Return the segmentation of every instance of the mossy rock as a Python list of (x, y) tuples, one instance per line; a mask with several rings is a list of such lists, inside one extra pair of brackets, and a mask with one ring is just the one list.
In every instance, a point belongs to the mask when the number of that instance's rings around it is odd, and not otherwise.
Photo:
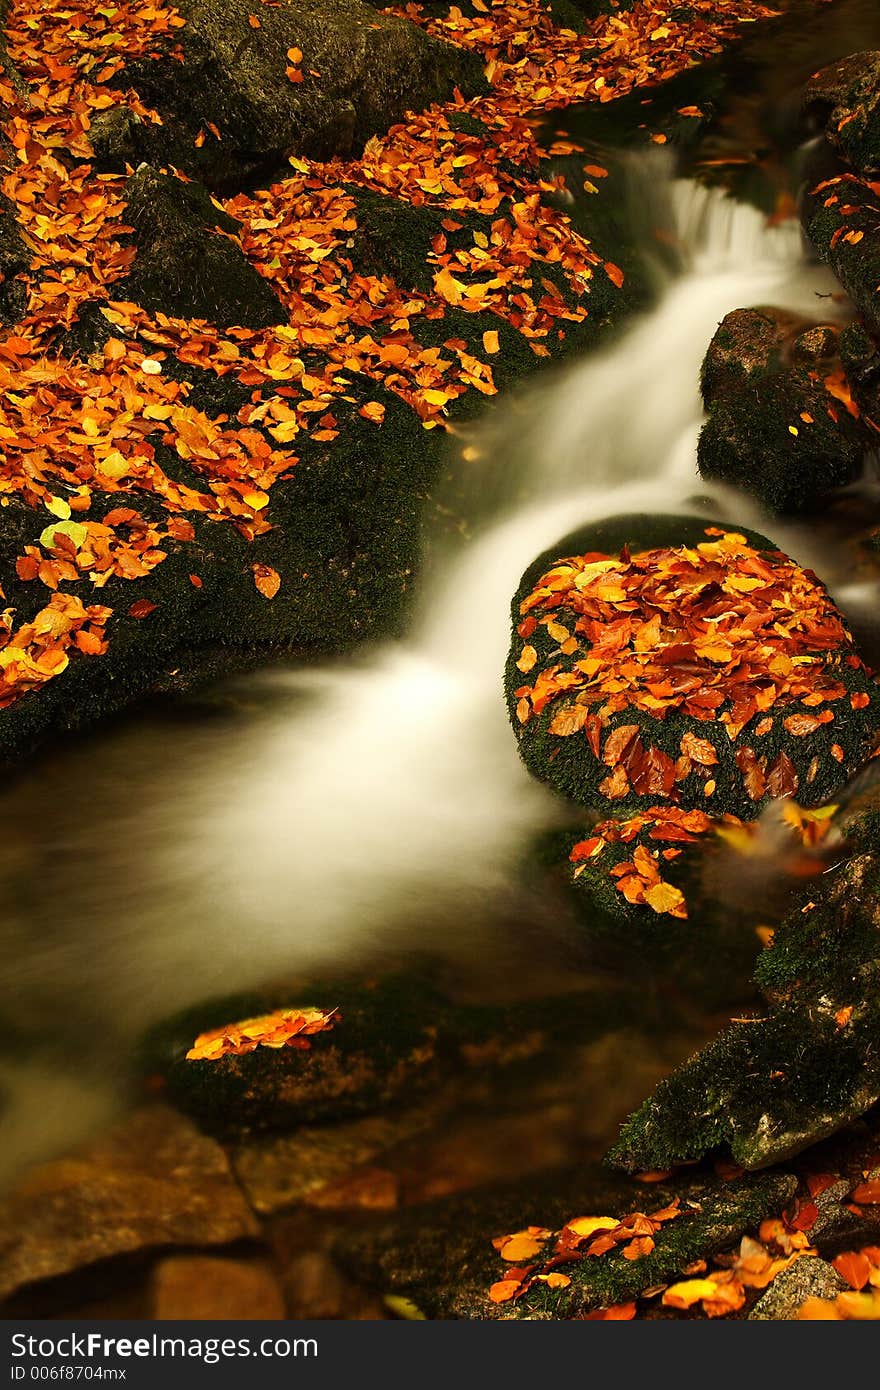
[(872, 442), (866, 429), (847, 409), (839, 395), (832, 396), (824, 382), (831, 381), (839, 394), (847, 388), (839, 347), (839, 330), (833, 325), (810, 325), (784, 310), (766, 307), (734, 310), (724, 318), (715, 333), (704, 360), (701, 377), (702, 392), (709, 418), (701, 433), (698, 448), (698, 466), (702, 477), (743, 488), (773, 512), (795, 512), (815, 507), (830, 490), (850, 483), (859, 475)]
[(191, 319), (205, 319), (222, 326), (260, 328), (287, 321), (286, 312), (269, 284), (250, 263), (235, 240), (241, 225), (215, 203), (204, 187), (142, 165), (126, 184), (126, 216), (133, 225), (137, 252), (131, 274), (113, 290), (118, 299), (130, 299), (150, 311)]
[[(563, 539), (527, 568), (512, 602), (513, 640), (504, 674), (509, 713), (522, 758), (531, 773), (601, 816), (624, 816), (666, 800), (711, 814), (729, 813), (750, 821), (774, 797), (797, 794), (802, 804), (821, 805), (858, 766), (871, 747), (880, 719), (880, 690), (854, 651), (852, 640), (819, 580), (796, 567), (756, 533), (732, 533), (743, 538), (715, 543), (725, 530), (697, 518), (623, 516)], [(687, 577), (681, 582), (697, 595), (713, 594), (719, 570), (706, 570), (708, 589), (698, 577), (702, 564), (721, 564), (724, 577), (749, 564), (754, 555), (764, 581), (754, 582), (747, 607), (755, 613), (756, 589), (769, 599), (780, 577), (803, 586), (803, 598), (791, 610), (792, 634), (799, 634), (809, 600), (821, 633), (813, 647), (810, 627), (779, 655), (785, 666), (792, 655), (808, 655), (816, 686), (808, 696), (819, 713), (804, 721), (806, 689), (790, 686), (787, 678), (776, 688), (778, 696), (753, 709), (755, 682), (761, 687), (774, 681), (767, 671), (753, 671), (747, 686), (718, 688), (714, 672), (728, 648), (710, 645), (702, 656), (676, 626), (680, 610), (677, 587), (666, 589), (661, 597), (653, 579), (659, 552), (677, 549)], [(576, 631), (563, 591), (580, 564), (588, 563), (600, 570), (611, 559), (641, 592), (655, 597), (636, 601), (638, 615), (619, 642), (607, 604), (617, 604), (624, 592), (613, 585), (601, 619), (593, 621), (595, 642), (612, 641), (610, 660), (590, 656), (596, 647), (584, 629)], [(640, 688), (630, 701), (631, 673), (621, 680), (621, 667), (637, 671), (635, 642), (648, 618), (637, 603), (661, 603), (660, 631), (638, 639), (663, 664), (664, 682), (654, 687), (669, 701), (655, 706)], [(567, 557), (578, 557), (546, 598), (537, 594), (538, 580)], [(672, 680), (699, 691), (690, 713), (687, 698), (668, 694)], [(699, 761), (689, 756), (686, 745), (695, 738), (711, 746)], [(657, 550), (658, 556), (635, 570), (628, 557)], [(742, 645), (729, 648), (732, 672), (741, 671)], [(772, 602), (765, 614), (777, 636), (780, 615)], [(628, 620), (626, 609), (612, 608), (613, 621)], [(600, 675), (602, 689), (590, 688), (594, 675)], [(609, 693), (620, 696), (609, 710)], [(825, 688), (832, 697), (825, 710)]]
[(806, 114), (824, 127), (830, 142), (844, 159), (859, 173), (872, 173), (880, 167), (880, 52), (868, 51), (847, 56), (820, 70), (806, 84), (803, 97), (803, 108)]
[[(691, 1263), (728, 1247), (767, 1216), (781, 1213), (796, 1189), (796, 1178), (779, 1172), (726, 1184), (704, 1176), (651, 1186), (621, 1183), (604, 1174), (583, 1168), (494, 1190), (417, 1207), (398, 1218), (337, 1239), (335, 1254), (344, 1268), (358, 1280), (388, 1295), (407, 1299), (422, 1315), (434, 1318), (558, 1320), (576, 1318), (590, 1310), (629, 1301), (653, 1286), (675, 1280)], [(537, 1283), (519, 1301), (496, 1304), (487, 1296), (492, 1283), (504, 1277), (505, 1267), (491, 1244), (495, 1237), (535, 1224), (553, 1230), (579, 1215), (605, 1214), (619, 1218), (635, 1210), (657, 1210), (679, 1198), (687, 1214), (664, 1224), (656, 1236), (656, 1248), (638, 1260), (626, 1259), (620, 1250), (560, 1267), (572, 1280), (568, 1287), (556, 1289)]]
[(877, 966), (880, 937), (879, 818), (874, 814), (852, 829), (855, 855), (822, 881), (775, 932), (771, 945), (759, 959), (755, 980), (773, 1003), (769, 1014), (735, 1023), (659, 1085), (652, 1097), (628, 1120), (610, 1156), (613, 1162), (631, 1171), (695, 1159), (722, 1144), (728, 1144), (736, 1160), (749, 1169), (782, 1161), (833, 1133), (867, 1111), (880, 1097), (880, 977)]
[[(9, 326), (22, 318), (27, 308), (27, 289), (26, 276), (31, 266), (32, 256), (24, 241), (16, 218), (14, 205), (4, 194), (0, 193), (0, 325)], [(0, 66), (2, 66), (2, 49), (0, 49)]]
[[(335, 401), (339, 438), (322, 442), (299, 436), (290, 452), (300, 460), (273, 489), (268, 514), (274, 528), (251, 544), (231, 525), (191, 513), (194, 542), (165, 541), (167, 559), (140, 582), (135, 596), (126, 580), (114, 577), (102, 591), (102, 601), (114, 609), (109, 650), (97, 659), (74, 653), (63, 676), (24, 696), (2, 713), (2, 756), (7, 762), (30, 750), (46, 736), (90, 724), (151, 691), (185, 689), (195, 683), (282, 656), (338, 652), (365, 640), (401, 633), (418, 566), (424, 508), (441, 465), (440, 431), (428, 432), (401, 399), (358, 373), (349, 373), (348, 401)], [(43, 604), (38, 586), (18, 580), (14, 560), (34, 538), (35, 512), (13, 498), (3, 513), (0, 553), (8, 602), (15, 605), (22, 621), (29, 621)], [(231, 379), (187, 367), (195, 405), (233, 419), (241, 403), (240, 387)], [(157, 461), (172, 478), (201, 488), (200, 475), (156, 438)], [(277, 595), (269, 602), (255, 587), (253, 565), (266, 564), (284, 577)], [(134, 504), (145, 518), (164, 525), (167, 515), (158, 499), (141, 495)], [(97, 521), (118, 502), (118, 494), (94, 495), (90, 516)], [(373, 400), (386, 408), (381, 427), (360, 415), (360, 406)], [(86, 352), (101, 328), (89, 322), (72, 330)], [(127, 613), (134, 597), (156, 603), (156, 610), (140, 620)], [(95, 601), (95, 590), (87, 580), (68, 586), (87, 604)]]
[[(434, 38), (404, 18), (382, 13), (359, 0), (335, 0), (331, 7), (318, 0), (287, 0), (261, 9), (259, 28), (251, 25), (252, 0), (220, 0), (207, 6), (199, 0), (181, 0), (180, 11), (187, 22), (155, 56), (135, 59), (110, 81), (114, 89), (133, 87), (146, 105), (158, 110), (164, 124), (101, 118), (91, 136), (99, 167), (117, 170), (141, 161), (174, 166), (215, 189), (229, 191), (277, 178), (292, 153), (323, 159), (356, 153), (372, 135), (385, 131), (411, 111), (450, 99), (457, 87), (468, 98), (487, 89), (479, 55)], [(289, 80), (290, 48), (302, 51), (301, 82)], [(174, 56), (174, 45), (180, 45), (182, 62)]]
[(876, 213), (876, 196), (865, 182), (854, 174), (840, 172), (809, 191), (802, 204), (802, 221), (807, 235), (821, 259), (831, 267), (868, 327), (875, 334), (880, 333), (880, 236)]
[[(456, 1004), (420, 975), (403, 974), (370, 981), (320, 980), (300, 983), (292, 990), (214, 1000), (172, 1018), (148, 1034), (141, 1047), (141, 1070), (158, 1081), (168, 1099), (212, 1132), (235, 1134), (252, 1130), (285, 1130), (304, 1124), (349, 1118), (413, 1101), (457, 1075), (505, 1073), (521, 1084), (534, 1072), (560, 1065), (569, 1048), (611, 1027), (620, 1019), (620, 1001), (614, 989), (595, 989), (508, 1005)], [(340, 1020), (331, 1030), (310, 1037), (310, 1049), (260, 1047), (241, 1056), (228, 1055), (216, 1060), (188, 1060), (186, 1054), (200, 1033), (280, 1008), (305, 1007), (339, 1010)]]

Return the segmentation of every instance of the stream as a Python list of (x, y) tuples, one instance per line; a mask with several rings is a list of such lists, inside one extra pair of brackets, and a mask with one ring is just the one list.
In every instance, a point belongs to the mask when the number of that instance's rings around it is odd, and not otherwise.
[[(518, 873), (532, 841), (560, 818), (556, 798), (530, 779), (519, 762), (500, 691), (511, 597), (521, 572), (537, 553), (580, 524), (627, 511), (688, 511), (762, 530), (827, 581), (874, 659), (873, 586), (854, 582), (840, 538), (850, 510), (877, 513), (876, 485), (867, 479), (835, 513), (797, 525), (769, 522), (739, 494), (701, 484), (693, 465), (702, 412), (698, 386), (700, 364), (718, 321), (731, 309), (768, 302), (822, 319), (839, 312), (831, 273), (807, 258), (796, 219), (771, 224), (761, 207), (678, 171), (669, 151), (656, 147), (618, 153), (654, 267), (655, 305), (598, 351), (520, 391), (471, 434), (451, 441), (455, 493), (465, 512), (467, 538), (433, 547), (408, 638), (325, 665), (268, 669), (173, 707), (148, 706), (101, 732), (47, 751), (0, 791), (0, 948), (4, 1045), (0, 1049), (4, 1177), (85, 1137), (127, 1103), (131, 1050), (142, 1029), (190, 1003), (307, 971), (358, 970), (389, 960), (441, 959), (466, 991), (557, 989), (587, 971), (565, 913), (541, 907)], [(840, 53), (880, 37), (875, 4), (834, 5), (815, 21), (812, 44), (801, 31), (786, 72), (807, 72), (830, 58), (826, 21), (834, 10)], [(753, 42), (759, 57), (732, 60), (750, 72), (758, 110), (781, 82), (779, 67)], [(740, 78), (727, 112), (742, 111), (749, 84)]]

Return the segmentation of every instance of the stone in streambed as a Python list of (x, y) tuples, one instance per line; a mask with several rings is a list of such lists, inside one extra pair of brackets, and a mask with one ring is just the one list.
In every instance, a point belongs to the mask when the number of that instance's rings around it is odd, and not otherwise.
[(842, 167), (809, 189), (802, 202), (801, 219), (805, 232), (821, 260), (828, 264), (846, 291), (868, 328), (876, 335), (880, 330), (880, 231), (877, 216), (877, 197), (868, 180)]
[(253, 0), (182, 0), (179, 9), (185, 22), (156, 56), (134, 59), (110, 82), (113, 89), (133, 87), (145, 105), (158, 111), (163, 123), (101, 117), (91, 135), (99, 168), (118, 169), (144, 161), (174, 166), (218, 190), (228, 191), (279, 176), (291, 154), (325, 159), (357, 153), (369, 138), (400, 121), (406, 112), (449, 100), (457, 89), (470, 98), (486, 88), (481, 59), (476, 54), (434, 38), (405, 18), (381, 13), (359, 0), (284, 0), (275, 6), (259, 6), (258, 25), (252, 24)]
[(623, 817), (662, 803), (751, 820), (770, 799), (795, 794), (802, 804), (820, 804), (847, 779), (870, 749), (880, 721), (880, 691), (854, 650), (853, 640), (822, 584), (755, 533), (730, 532), (693, 517), (619, 517), (573, 534), (539, 557), (524, 574), (512, 604), (513, 637), (505, 677), (510, 716), (524, 763), (536, 777), (601, 815)]
[(833, 1299), (848, 1287), (831, 1265), (818, 1257), (809, 1256), (797, 1260), (777, 1275), (748, 1315), (749, 1320), (796, 1320), (801, 1306), (810, 1298)]
[(695, 1159), (724, 1142), (742, 1166), (754, 1169), (784, 1160), (849, 1124), (880, 1099), (880, 988), (876, 966), (880, 931), (880, 823), (876, 813), (860, 817), (847, 831), (854, 855), (821, 881), (775, 932), (771, 945), (759, 959), (755, 978), (771, 1004), (765, 1015), (732, 1023), (722, 1034), (665, 1080), (626, 1124), (610, 1158), (629, 1171)]
[(137, 252), (130, 275), (114, 289), (117, 299), (130, 299), (147, 310), (189, 319), (205, 319), (218, 325), (260, 328), (287, 321), (286, 312), (269, 284), (247, 260), (236, 238), (241, 225), (215, 203), (205, 188), (143, 165), (126, 185), (126, 216), (133, 226)]
[(698, 465), (701, 477), (738, 486), (775, 512), (800, 511), (814, 506), (828, 491), (852, 482), (860, 473), (871, 441), (854, 405), (849, 405), (849, 386), (841, 365), (837, 330), (830, 325), (806, 326), (783, 311), (772, 309), (737, 309), (726, 316), (714, 336), (703, 365), (702, 384), (708, 419), (701, 432), (698, 448)]
[[(572, 1044), (583, 1040), (586, 1018), (594, 1034), (619, 1015), (614, 991), (597, 989), (517, 1005), (456, 1005), (416, 976), (399, 974), (365, 984), (347, 981), (321, 981), (299, 987), (295, 996), (231, 998), (199, 1006), (153, 1030), (143, 1044), (144, 1071), (160, 1080), (167, 1098), (212, 1131), (237, 1135), (250, 1130), (280, 1130), (374, 1113), (399, 1103), (409, 1104), (455, 1076), (501, 1074), (520, 1077), (533, 1068), (556, 1063)], [(339, 1011), (333, 1027), (308, 1038), (309, 1049), (259, 1046), (241, 1055), (227, 1054), (214, 1061), (186, 1058), (197, 1036), (230, 1023), (298, 1005)]]
[(286, 1306), (281, 1288), (274, 1272), (265, 1260), (184, 1254), (170, 1256), (158, 1262), (152, 1273), (151, 1284), (152, 1303), (151, 1316), (158, 1320), (274, 1320), (286, 1317)]
[(163, 1246), (218, 1246), (258, 1233), (254, 1215), (233, 1178), (225, 1155), (218, 1145), (197, 1131), (190, 1122), (166, 1106), (152, 1105), (139, 1110), (102, 1139), (69, 1156), (34, 1168), (3, 1202), (0, 1211), (0, 1299), (27, 1285), (73, 1271), (107, 1258)]
[[(702, 1176), (659, 1185), (619, 1184), (604, 1174), (581, 1169), (576, 1173), (563, 1173), (416, 1208), (393, 1221), (338, 1238), (334, 1251), (342, 1267), (359, 1281), (384, 1293), (406, 1298), (423, 1314), (435, 1318), (478, 1319), (574, 1319), (591, 1309), (627, 1302), (651, 1287), (673, 1281), (692, 1262), (724, 1249), (768, 1215), (778, 1215), (793, 1195), (797, 1180), (782, 1172), (727, 1184)], [(551, 1288), (539, 1282), (520, 1300), (496, 1304), (489, 1297), (489, 1288), (506, 1273), (492, 1240), (534, 1224), (554, 1231), (579, 1215), (604, 1215), (620, 1218), (634, 1211), (658, 1210), (678, 1198), (685, 1214), (660, 1226), (654, 1250), (636, 1260), (624, 1258), (621, 1249), (560, 1268), (572, 1280), (566, 1288)]]

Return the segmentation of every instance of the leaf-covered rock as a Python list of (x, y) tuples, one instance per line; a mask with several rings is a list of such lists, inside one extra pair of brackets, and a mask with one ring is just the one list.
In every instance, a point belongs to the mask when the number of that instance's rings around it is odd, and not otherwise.
[(159, 111), (163, 124), (121, 114), (101, 119), (92, 140), (102, 167), (115, 169), (145, 161), (173, 165), (214, 188), (227, 190), (278, 176), (290, 154), (324, 158), (358, 152), (371, 136), (387, 129), (409, 112), (449, 99), (457, 87), (469, 98), (483, 89), (482, 65), (477, 55), (434, 38), (403, 17), (381, 13), (359, 0), (284, 0), (279, 5), (254, 7), (252, 0), (182, 0), (178, 8), (186, 23), (173, 33), (181, 58), (169, 42), (156, 54), (127, 63), (124, 80), (114, 76), (112, 88), (134, 86), (147, 106)]
[(570, 537), (537, 559), (524, 574), (512, 605), (513, 637), (505, 678), (510, 716), (524, 763), (535, 776), (588, 807), (622, 816), (665, 802), (715, 815), (727, 813), (750, 819), (771, 799), (796, 794), (803, 805), (819, 804), (854, 771), (871, 746), (880, 718), (880, 691), (854, 649), (853, 639), (821, 583), (764, 540), (685, 518), (619, 518)]

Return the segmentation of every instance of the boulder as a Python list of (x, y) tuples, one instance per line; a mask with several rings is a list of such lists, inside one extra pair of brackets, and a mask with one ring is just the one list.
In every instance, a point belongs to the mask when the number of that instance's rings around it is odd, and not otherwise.
[(796, 1320), (802, 1305), (810, 1298), (834, 1299), (841, 1292), (848, 1287), (830, 1264), (821, 1258), (809, 1256), (798, 1260), (779, 1273), (748, 1315), (750, 1320)]
[(152, 1104), (134, 1113), (112, 1132), (79, 1152), (34, 1168), (3, 1202), (0, 1223), (0, 1299), (33, 1282), (64, 1274), (109, 1257), (169, 1246), (216, 1246), (256, 1235), (257, 1222), (232, 1176), (226, 1156), (216, 1143), (199, 1133), (190, 1122), (168, 1107)]
[[(755, 533), (740, 534), (689, 517), (619, 517), (566, 538), (527, 568), (512, 602), (512, 640), (505, 679), (510, 718), (524, 763), (533, 775), (601, 815), (623, 817), (661, 803), (750, 819), (773, 798), (795, 794), (804, 805), (820, 805), (855, 770), (872, 745), (880, 719), (880, 691), (854, 649), (852, 638), (822, 584)], [(786, 614), (778, 605), (781, 592), (789, 595)]]
[(186, 23), (173, 34), (181, 56), (169, 45), (157, 56), (133, 60), (109, 81), (114, 89), (134, 87), (144, 104), (161, 114), (161, 126), (119, 114), (101, 117), (91, 135), (99, 168), (119, 170), (142, 161), (173, 165), (217, 190), (228, 191), (279, 176), (290, 154), (324, 159), (358, 152), (369, 138), (401, 120), (406, 112), (448, 100), (457, 88), (468, 98), (486, 88), (479, 56), (434, 38), (406, 19), (382, 13), (359, 0), (336, 0), (331, 7), (319, 0), (287, 0), (255, 11), (251, 0), (182, 0), (179, 9)]
[(876, 210), (877, 200), (868, 180), (848, 170), (841, 169), (809, 188), (802, 202), (801, 217), (805, 232), (821, 260), (827, 263), (843, 286), (868, 328), (876, 335), (880, 330), (880, 234)]
[[(338, 1240), (334, 1251), (343, 1268), (359, 1281), (387, 1295), (406, 1299), (411, 1309), (433, 1318), (554, 1320), (577, 1318), (591, 1310), (625, 1303), (651, 1288), (671, 1281), (695, 1261), (725, 1249), (766, 1216), (779, 1214), (796, 1190), (796, 1178), (783, 1173), (763, 1174), (760, 1179), (723, 1183), (707, 1175), (648, 1187), (618, 1184), (604, 1175), (582, 1167), (577, 1173), (561, 1173), (430, 1204)], [(504, 1263), (492, 1243), (508, 1232), (523, 1232), (530, 1225), (543, 1233), (542, 1245), (569, 1220), (584, 1216), (604, 1217), (608, 1226), (634, 1212), (658, 1211), (680, 1201), (682, 1214), (659, 1225), (653, 1249), (638, 1258), (624, 1255), (621, 1244), (600, 1256), (558, 1265), (569, 1281), (557, 1286), (539, 1279), (519, 1298), (496, 1302), (488, 1295), (492, 1286), (534, 1263), (535, 1256)], [(551, 1256), (550, 1245), (538, 1260)]]
[(183, 181), (144, 165), (130, 178), (126, 186), (127, 219), (132, 223), (137, 251), (130, 275), (114, 289), (115, 298), (132, 300), (147, 310), (185, 319), (205, 319), (222, 326), (261, 328), (287, 321), (287, 314), (270, 285), (245, 257), (238, 239), (240, 224), (216, 204), (202, 184)]
[[(417, 975), (403, 974), (370, 982), (326, 980), (300, 983), (294, 993), (215, 1000), (171, 1019), (147, 1036), (142, 1047), (143, 1070), (170, 1100), (210, 1130), (225, 1133), (290, 1129), (329, 1120), (336, 1122), (382, 1111), (394, 1104), (414, 1102), (456, 1076), (521, 1075), (535, 1067), (554, 1064), (575, 1044), (619, 1018), (619, 1000), (613, 991), (601, 988), (511, 1005), (467, 1005), (454, 1003)], [(212, 1060), (188, 1057), (198, 1036), (231, 1023), (298, 1006), (338, 1012), (330, 1028), (308, 1038), (309, 1048), (261, 1046), (241, 1054), (228, 1050)], [(261, 1186), (271, 1188), (272, 1151), (253, 1157)], [(379, 1144), (385, 1129), (367, 1127), (367, 1135), (353, 1131), (352, 1144)], [(411, 1122), (418, 1129), (425, 1121), (416, 1113)], [(326, 1147), (319, 1136), (315, 1141), (317, 1152)], [(250, 1170), (251, 1160), (243, 1156), (242, 1163)]]
[(814, 507), (830, 490), (848, 484), (858, 476), (871, 443), (842, 367), (836, 329), (829, 325), (809, 326), (776, 309), (739, 309), (727, 315), (715, 333), (703, 365), (702, 386), (708, 417), (698, 440), (698, 469), (705, 479), (739, 486), (775, 513), (799, 511)]
[(847, 56), (819, 70), (806, 84), (803, 95), (803, 111), (814, 123), (823, 127), (833, 147), (858, 173), (871, 173), (880, 167), (880, 52), (868, 51)]
[(815, 885), (775, 932), (770, 947), (759, 958), (755, 977), (770, 1006), (762, 1016), (739, 1019), (662, 1083), (624, 1127), (610, 1158), (630, 1171), (695, 1159), (721, 1144), (728, 1144), (737, 1162), (752, 1170), (783, 1161), (862, 1116), (880, 1097), (880, 989), (876, 967), (880, 911), (880, 814), (870, 811), (843, 825), (852, 855)]
[(151, 1283), (152, 1306), (150, 1316), (157, 1320), (275, 1320), (286, 1318), (286, 1308), (282, 1290), (274, 1272), (265, 1260), (176, 1253), (160, 1260), (153, 1269)]

